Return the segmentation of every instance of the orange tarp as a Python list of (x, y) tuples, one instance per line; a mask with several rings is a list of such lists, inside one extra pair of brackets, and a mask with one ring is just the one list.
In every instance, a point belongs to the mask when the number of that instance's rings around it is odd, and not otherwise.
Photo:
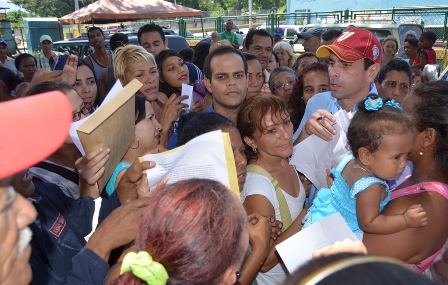
[(143, 19), (160, 18), (190, 17), (195, 16), (202, 16), (202, 11), (175, 4), (161, 0), (98, 0), (98, 1), (62, 17), (58, 19), (60, 23), (73, 24), (87, 23), (93, 21), (97, 23), (124, 21)]

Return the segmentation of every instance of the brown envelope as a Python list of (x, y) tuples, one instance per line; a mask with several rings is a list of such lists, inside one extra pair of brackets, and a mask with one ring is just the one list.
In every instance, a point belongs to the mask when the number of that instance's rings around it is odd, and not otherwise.
[(99, 189), (103, 190), (106, 184), (118, 163), (119, 163), (133, 142), (135, 127), (135, 98), (134, 94), (140, 89), (142, 85), (136, 78), (128, 84), (113, 98), (88, 118), (77, 130), (78, 135), (86, 154), (100, 148), (106, 149), (110, 149), (109, 159), (105, 165), (105, 172), (102, 177), (98, 180)]

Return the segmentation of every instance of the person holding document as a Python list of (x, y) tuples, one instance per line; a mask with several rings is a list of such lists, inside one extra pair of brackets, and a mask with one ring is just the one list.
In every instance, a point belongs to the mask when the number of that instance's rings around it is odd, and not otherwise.
[[(31, 167), (29, 171), (32, 176), (38, 177), (45, 182), (53, 183), (59, 186), (66, 196), (75, 199), (85, 195), (90, 196), (95, 194), (95, 199), (99, 193), (96, 183), (104, 170), (104, 165), (108, 159), (109, 149), (100, 149), (82, 156), (69, 135), (65, 141), (56, 152), (51, 155), (45, 160)], [(75, 122), (84, 118), (91, 114), (92, 110), (91, 106), (86, 106), (82, 99), (73, 87), (64, 82), (45, 81), (34, 86), (27, 92), (26, 96), (35, 96), (42, 93), (52, 91), (60, 91), (66, 94), (72, 106), (72, 121)]]
[(413, 134), (411, 121), (405, 113), (394, 100), (383, 100), (375, 94), (369, 96), (358, 105), (359, 109), (351, 121), (347, 134), (348, 143), (352, 152), (346, 155), (335, 169), (334, 167), (331, 171), (335, 178), (332, 187), (320, 189), (304, 221), (304, 228), (333, 214), (339, 212), (358, 239), (362, 240), (364, 232), (383, 234), (395, 233), (405, 229), (426, 226), (428, 222), (426, 213), (420, 205), (410, 205), (402, 214), (392, 215), (381, 214), (382, 209), (389, 201), (391, 192), (385, 179), (392, 180), (404, 171), (407, 164), (408, 155), (413, 145)]
[[(293, 129), (286, 102), (281, 98), (271, 95), (261, 95), (250, 98), (244, 102), (238, 115), (237, 124), (243, 138), (249, 163), (247, 167), (248, 171), (243, 189), (241, 193), (241, 200), (248, 215), (257, 212), (264, 216), (269, 216), (281, 221), (286, 233), (290, 224), (298, 217), (303, 208), (305, 197), (305, 191), (296, 171), (289, 163), (288, 158), (292, 155), (293, 149), (292, 141)], [(259, 285), (267, 284), (272, 285), (281, 284), (286, 277), (286, 272), (279, 263), (279, 258), (275, 252), (275, 245), (283, 240), (283, 233), (270, 247), (268, 255), (261, 268), (256, 280)]]
[(135, 160), (153, 150), (158, 151), (160, 140), (161, 126), (155, 117), (154, 111), (150, 102), (148, 102), (144, 96), (137, 94), (135, 97), (135, 126), (134, 141), (126, 153), (121, 161), (115, 168), (107, 184), (105, 189), (108, 196), (111, 196), (118, 184), (126, 169), (128, 169)]
[[(179, 145), (183, 145), (194, 138), (208, 132), (219, 130), (229, 133), (230, 139), (232, 146), (240, 191), (243, 189), (246, 177), (246, 173), (247, 159), (245, 155), (245, 148), (238, 130), (231, 120), (217, 113), (211, 112), (197, 113), (196, 111), (180, 116), (178, 128), (179, 132)], [(248, 216), (248, 221), (246, 225), (249, 235), (250, 249), (246, 255), (241, 268), (242, 275), (238, 280), (238, 285), (250, 285), (254, 280), (259, 270), (269, 251), (269, 244), (272, 237), (274, 240), (278, 237), (281, 224), (272, 217), (265, 217), (257, 213)]]
[[(175, 51), (170, 49), (167, 49), (162, 51), (156, 56), (156, 60), (160, 78), (159, 91), (164, 93), (169, 98), (174, 95), (178, 97), (182, 95), (185, 96), (185, 94), (181, 94), (182, 92), (182, 84), (190, 84), (189, 70), (187, 65), (180, 55), (180, 54)], [(201, 111), (203, 99), (203, 97), (198, 93), (193, 92), (192, 97), (193, 95), (191, 110), (197, 111)]]
[(155, 117), (162, 127), (160, 143), (162, 146), (166, 147), (168, 143), (168, 139), (174, 122), (183, 108), (188, 106), (180, 102), (187, 97), (185, 96), (178, 97), (174, 96), (169, 99), (165, 94), (159, 91), (159, 74), (154, 56), (145, 50), (143, 47), (134, 45), (127, 45), (116, 49), (114, 61), (114, 74), (124, 87), (134, 79), (138, 79), (143, 85), (139, 90), (139, 94), (143, 95), (150, 102), (155, 113)]

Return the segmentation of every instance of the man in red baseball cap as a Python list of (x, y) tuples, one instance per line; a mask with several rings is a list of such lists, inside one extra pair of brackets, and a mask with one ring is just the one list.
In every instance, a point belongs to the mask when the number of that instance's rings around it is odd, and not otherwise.
[[(329, 57), (330, 91), (320, 93), (315, 95), (308, 101), (305, 112), (300, 125), (293, 137), (295, 145), (309, 136), (314, 134), (325, 140), (330, 141), (336, 132), (332, 125), (336, 122), (334, 114), (341, 109), (351, 112), (357, 110), (357, 104), (365, 98), (370, 93), (378, 94), (374, 81), (380, 69), (381, 53), (381, 45), (377, 38), (369, 31), (361, 28), (351, 28), (344, 32), (330, 45), (322, 45), (317, 49), (316, 54), (319, 57)], [(313, 186), (305, 203), (306, 206), (310, 206), (317, 192), (317, 188)]]
[(294, 135), (295, 144), (301, 141), (312, 134), (315, 134), (323, 139), (328, 141), (332, 139), (332, 134), (335, 130), (330, 122), (320, 119), (324, 117), (330, 121), (335, 123), (334, 113), (343, 108), (348, 112), (357, 111), (357, 104), (365, 98), (368, 94), (373, 93), (377, 94), (376, 86), (373, 82), (380, 69), (381, 51), (381, 45), (377, 38), (370, 31), (359, 28), (351, 28), (343, 33), (330, 45), (324, 45), (319, 47), (316, 53), (317, 57), (329, 57), (330, 91), (317, 94), (308, 101), (305, 114), (297, 131)]
[(28, 284), (31, 280), (31, 269), (28, 262), (31, 252), (29, 244), (31, 237), (30, 230), (27, 226), (33, 222), (36, 217), (36, 212), (33, 206), (19, 194), (16, 194), (12, 185), (17, 174), (45, 158), (58, 149), (68, 135), (71, 119), (71, 104), (63, 93), (56, 91), (37, 96), (0, 103), (0, 233), (0, 280), (0, 284)]

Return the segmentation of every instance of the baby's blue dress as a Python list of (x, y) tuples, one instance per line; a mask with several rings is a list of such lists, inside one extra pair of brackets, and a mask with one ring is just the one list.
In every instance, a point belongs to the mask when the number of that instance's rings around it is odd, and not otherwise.
[(387, 195), (385, 199), (380, 202), (380, 212), (383, 209), (390, 199), (390, 190), (386, 181), (377, 177), (372, 175), (364, 177), (354, 183), (350, 189), (342, 177), (342, 173), (347, 163), (354, 159), (353, 154), (347, 154), (342, 160), (337, 167), (331, 170), (331, 172), (334, 176), (334, 182), (330, 189), (324, 188), (320, 189), (307, 214), (303, 220), (304, 228), (316, 222), (337, 212), (339, 212), (346, 222), (351, 230), (355, 233), (359, 240), (362, 240), (363, 232), (359, 226), (356, 211), (356, 195), (374, 184), (381, 184), (386, 187)]

